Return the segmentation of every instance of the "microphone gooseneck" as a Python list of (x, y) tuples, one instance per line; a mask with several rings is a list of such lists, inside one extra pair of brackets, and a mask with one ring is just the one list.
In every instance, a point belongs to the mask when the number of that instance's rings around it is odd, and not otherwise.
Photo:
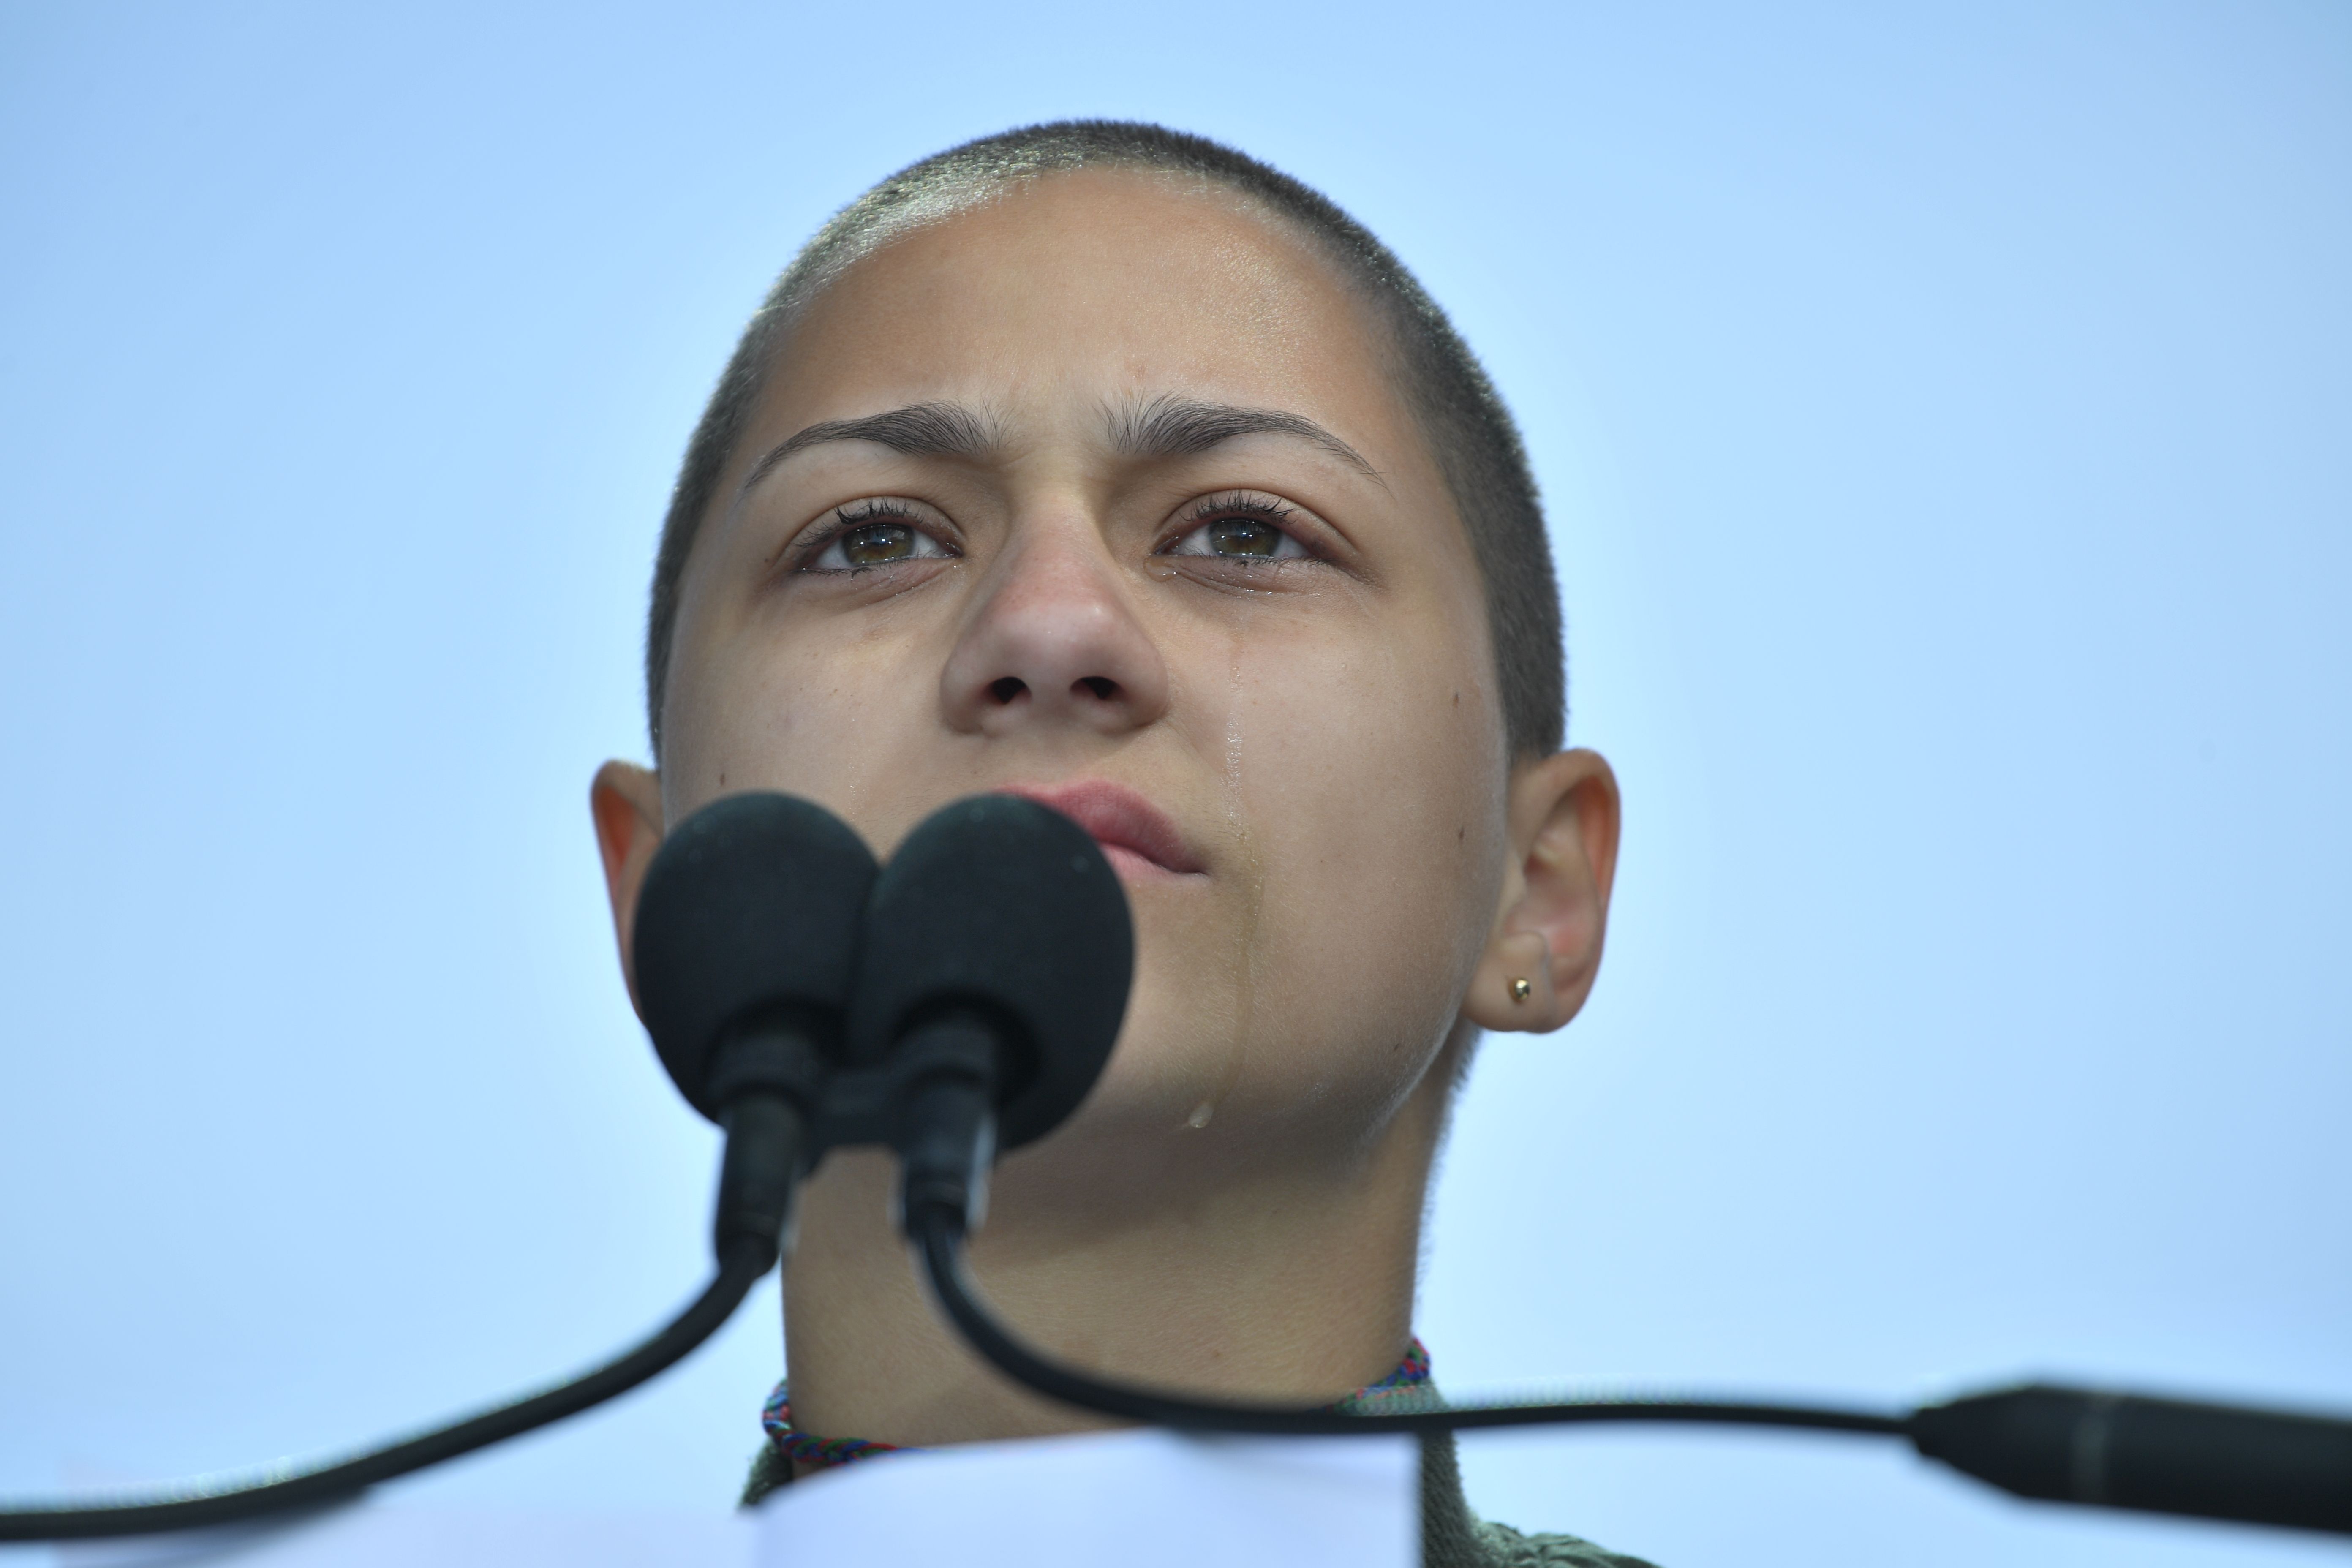
[(899, 849), (874, 889), (851, 1024), (853, 1060), (882, 1057), (899, 1091), (896, 1144), (901, 1154), (900, 1223), (943, 1314), (987, 1360), (1018, 1381), (1072, 1405), (1129, 1419), (1183, 1428), (1276, 1435), (1341, 1435), (1599, 1420), (1712, 1420), (1876, 1434), (1900, 1433), (1900, 1417), (1859, 1412), (1717, 1403), (1635, 1403), (1408, 1408), (1403, 1398), (1383, 1400), (1381, 1412), (1355, 1415), (1285, 1405), (1213, 1403), (1090, 1377), (1031, 1350), (993, 1319), (963, 1269), (963, 1243), (981, 1220), (982, 1173), (993, 1152), (989, 1109), (1000, 1104), (1004, 1147), (1041, 1137), (1074, 1111), (1100, 1075), (1118, 1032), (1132, 979), (1133, 938), (1124, 891), (1097, 844), (1061, 814), (1021, 798), (986, 795), (954, 804), (925, 821)]
[[(965, 1241), (980, 1223), (992, 1103), (1023, 1104), (1008, 1085), (1053, 1080), (1055, 1121), (1076, 1108), (1108, 1058), (1130, 981), (1131, 937), (1115, 877), (1090, 839), (1044, 808), (1015, 800), (962, 802), (926, 822), (877, 883), (853, 1019), (853, 1050), (891, 1052), (900, 1087), (901, 1226), (940, 1312), (983, 1359), (1031, 1390), (1096, 1414), (1179, 1428), (1268, 1435), (1345, 1436), (1564, 1424), (1641, 1422), (1787, 1427), (1909, 1440), (1921, 1454), (2022, 1496), (2352, 1533), (2352, 1422), (2048, 1387), (1987, 1394), (1901, 1415), (1774, 1403), (1694, 1399), (1538, 1402), (1457, 1406), (1396, 1394), (1359, 1411), (1205, 1400), (1096, 1377), (1042, 1354), (1008, 1331), (985, 1304), (964, 1266)], [(1034, 1110), (1017, 1124), (1024, 1142), (1051, 1129)]]
[(773, 1252), (754, 1239), (743, 1239), (721, 1261), (718, 1275), (696, 1300), (642, 1344), (595, 1369), (540, 1393), (354, 1457), (242, 1484), (233, 1479), (208, 1479), (182, 1485), (162, 1495), (19, 1506), (0, 1511), (0, 1542), (81, 1540), (192, 1530), (348, 1501), (373, 1486), (478, 1450), (584, 1411), (641, 1384), (684, 1359), (720, 1327), (774, 1262)]
[(908, 1237), (924, 1276), (943, 1314), (973, 1348), (999, 1370), (1037, 1392), (1080, 1408), (1139, 1422), (1181, 1429), (1269, 1436), (1363, 1436), (1570, 1423), (1679, 1422), (1778, 1426), (1875, 1436), (1902, 1436), (1904, 1417), (1864, 1411), (1726, 1401), (1647, 1400), (1557, 1402), (1451, 1406), (1412, 1392), (1387, 1394), (1359, 1415), (1317, 1406), (1198, 1400), (1176, 1393), (1099, 1379), (1044, 1356), (1006, 1330), (982, 1300), (963, 1261), (965, 1236), (951, 1209), (940, 1205), (909, 1215)]
[(964, 1266), (965, 1228), (951, 1205), (938, 1204), (908, 1212), (907, 1231), (921, 1273), (943, 1315), (983, 1360), (1037, 1393), (1098, 1414), (1181, 1429), (1282, 1436), (1358, 1436), (1563, 1424), (1658, 1423), (1792, 1428), (1908, 1439), (1921, 1455), (2025, 1498), (2352, 1534), (2352, 1421), (2042, 1386), (1998, 1392), (1895, 1415), (1819, 1406), (1704, 1399), (1601, 1400), (1452, 1406), (1395, 1394), (1360, 1413), (1286, 1405), (1207, 1401), (1092, 1376), (1045, 1356), (1007, 1331), (984, 1303)]
[(707, 1342), (774, 1263), (789, 1239), (793, 1192), (814, 1157), (812, 1118), (842, 1046), (844, 1013), (854, 978), (858, 931), (877, 868), (857, 835), (820, 806), (775, 794), (749, 794), (723, 798), (678, 824), (656, 856), (638, 902), (632, 951), (640, 1006), (663, 1063), (688, 1100), (727, 1130), (712, 1237), (719, 1268), (710, 1286), (672, 1321), (637, 1347), (583, 1375), (469, 1417), (355, 1456), (249, 1482), (200, 1480), (159, 1496), (30, 1505), (0, 1510), (0, 1542), (84, 1539), (194, 1529), (349, 1500), (373, 1485), (502, 1441), (593, 1407), (656, 1376)]

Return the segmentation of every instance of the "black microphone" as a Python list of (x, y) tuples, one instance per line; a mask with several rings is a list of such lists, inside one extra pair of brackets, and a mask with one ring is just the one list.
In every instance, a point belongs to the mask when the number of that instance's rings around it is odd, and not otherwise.
[(722, 1258), (739, 1237), (766, 1245), (771, 1262), (788, 1243), (793, 1194), (817, 1151), (811, 1128), (843, 1049), (844, 1016), (855, 979), (860, 926), (878, 871), (874, 856), (856, 832), (821, 805), (780, 794), (757, 792), (723, 797), (692, 815), (668, 836), (650, 866), (638, 902), (631, 950), (640, 1010), (664, 1067), (688, 1102), (728, 1131), (714, 1222), (714, 1242)]
[(850, 1025), (850, 1060), (886, 1074), (894, 1107), (887, 1134), (901, 1156), (900, 1216), (943, 1212), (963, 1231), (977, 1226), (984, 1208), (987, 1173), (997, 1153), (1044, 1137), (1074, 1112), (1097, 1079), (1123, 1022), (1133, 966), (1133, 935), (1126, 897), (1113, 869), (1087, 833), (1062, 814), (1021, 797), (985, 795), (954, 803), (924, 820), (897, 850), (871, 894)]
[(1005, 1148), (1044, 1136), (1076, 1109), (1100, 1073), (1123, 1016), (1134, 953), (1123, 892), (1098, 848), (1076, 825), (1034, 802), (986, 796), (952, 805), (920, 826), (884, 872), (874, 891), (851, 1015), (851, 1077), (882, 1070), (897, 1107), (890, 1136), (902, 1159), (900, 1221), (941, 1312), (982, 1357), (1032, 1390), (1086, 1410), (1183, 1429), (1304, 1436), (1411, 1433), (1549, 1424), (1669, 1422), (1780, 1427), (1909, 1439), (1921, 1454), (2022, 1496), (2352, 1533), (2352, 1422), (2044, 1387), (2000, 1391), (1904, 1414), (1738, 1400), (1596, 1400), (1451, 1406), (1426, 1396), (1397, 1395), (1360, 1413), (1262, 1403), (1214, 1402), (1099, 1378), (1040, 1353), (1006, 1329), (982, 1298), (964, 1262), (965, 1241), (980, 1222), (996, 1117)]

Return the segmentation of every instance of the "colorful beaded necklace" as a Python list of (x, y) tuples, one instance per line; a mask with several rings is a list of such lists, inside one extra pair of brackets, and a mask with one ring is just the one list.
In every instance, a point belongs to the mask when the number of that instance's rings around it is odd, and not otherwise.
[[(761, 1426), (785, 1460), (813, 1468), (831, 1468), (888, 1453), (921, 1451), (896, 1445), (857, 1438), (825, 1438), (797, 1431), (793, 1426), (787, 1382), (780, 1382), (761, 1409)], [(1396, 1370), (1381, 1380), (1358, 1390), (1326, 1408), (1339, 1409), (1398, 1391), (1423, 1387), (1431, 1379), (1431, 1360), (1425, 1346), (1414, 1336)]]

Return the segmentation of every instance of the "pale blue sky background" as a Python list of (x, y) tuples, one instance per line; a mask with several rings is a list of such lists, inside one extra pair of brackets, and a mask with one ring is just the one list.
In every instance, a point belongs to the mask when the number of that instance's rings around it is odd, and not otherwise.
[[(0, 1491), (49, 1491), (68, 1474), (160, 1478), (357, 1442), (570, 1369), (656, 1321), (700, 1279), (713, 1140), (661, 1079), (616, 983), (583, 796), (600, 759), (643, 753), (636, 640), (653, 533), (683, 438), (740, 321), (797, 241), (873, 178), (963, 136), (1071, 112), (1155, 118), (1233, 140), (1319, 185), (1387, 237), (1450, 308), (1521, 416), (1551, 504), (1570, 621), (1575, 736), (1617, 761), (1630, 824), (1610, 959), (1587, 1018), (1555, 1038), (1491, 1043), (1464, 1104), (1436, 1201), (1422, 1325), (1453, 1388), (1621, 1379), (1904, 1401), (2022, 1372), (2352, 1407), (2352, 1005), (2345, 995), (2352, 867), (2352, 9), (2313, 4), (1315, 7), (1255, 3), (1183, 7), (7, 5), (0, 23), (0, 808), (9, 849), (0, 917)], [(1572, 1528), (1678, 1568), (1737, 1564), (2269, 1564), (2343, 1560), (2289, 1536), (2029, 1510), (1888, 1453), (1807, 1439), (1591, 1432), (1478, 1439), (1468, 1450), (1473, 1500), (1521, 1525)], [(413, 1484), (407, 1496), (604, 1507), (720, 1506), (735, 1484), (780, 1355), (772, 1289), (698, 1361), (624, 1405)]]

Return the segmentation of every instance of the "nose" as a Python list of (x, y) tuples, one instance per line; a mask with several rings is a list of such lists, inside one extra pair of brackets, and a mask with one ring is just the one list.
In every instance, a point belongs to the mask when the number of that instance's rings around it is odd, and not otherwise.
[(942, 705), (949, 726), (962, 732), (1000, 735), (1032, 727), (1074, 726), (1109, 736), (1149, 726), (1167, 710), (1169, 677), (1160, 650), (1137, 619), (1097, 531), (1088, 523), (1041, 531), (1023, 540), (999, 561), (942, 674)]

